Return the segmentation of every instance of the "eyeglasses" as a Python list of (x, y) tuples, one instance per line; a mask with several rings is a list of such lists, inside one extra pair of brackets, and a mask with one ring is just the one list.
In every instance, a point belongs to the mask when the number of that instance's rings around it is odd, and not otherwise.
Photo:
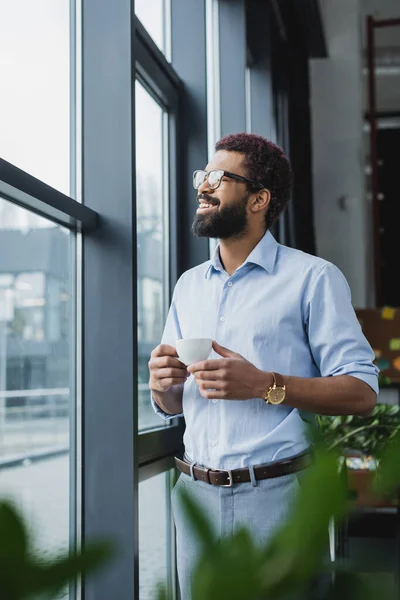
[(193, 174), (193, 186), (197, 191), (201, 185), (207, 180), (209, 188), (214, 190), (219, 187), (224, 176), (242, 182), (247, 182), (257, 186), (258, 189), (263, 189), (265, 186), (260, 182), (223, 170), (212, 170), (208, 172), (203, 170), (196, 170)]

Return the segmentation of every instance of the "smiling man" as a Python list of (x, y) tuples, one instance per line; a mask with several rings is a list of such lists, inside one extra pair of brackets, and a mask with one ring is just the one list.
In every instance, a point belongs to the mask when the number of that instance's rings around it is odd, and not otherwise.
[[(369, 415), (375, 406), (377, 390), (377, 369), (373, 363), (374, 355), (362, 332), (352, 306), (348, 285), (342, 273), (329, 262), (277, 243), (269, 230), (289, 201), (292, 189), (292, 173), (288, 159), (280, 148), (260, 136), (242, 133), (225, 137), (217, 143), (215, 155), (205, 169), (194, 172), (193, 180), (199, 206), (191, 229), (195, 235), (219, 239), (219, 244), (210, 260), (184, 273), (176, 285), (161, 344), (152, 353), (149, 365), (153, 408), (165, 419), (184, 415), (186, 424), (184, 439), (185, 456), (175, 462), (181, 473), (177, 486), (184, 486), (210, 517), (222, 537), (244, 525), (249, 528), (257, 541), (264, 544), (286, 517), (299, 488), (297, 473), (311, 462), (305, 419), (314, 413)], [(182, 600), (190, 600), (191, 573), (198, 557), (198, 546), (173, 495), (174, 516), (176, 525), (178, 571)], [(175, 347), (177, 338), (213, 338), (213, 350), (209, 359), (186, 367), (178, 359)]]

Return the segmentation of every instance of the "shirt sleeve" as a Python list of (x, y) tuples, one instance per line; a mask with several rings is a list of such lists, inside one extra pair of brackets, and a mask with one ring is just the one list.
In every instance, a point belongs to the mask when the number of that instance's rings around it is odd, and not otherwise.
[[(182, 337), (176, 306), (176, 294), (177, 288), (175, 288), (173, 297), (165, 325), (161, 343), (171, 345), (175, 347), (176, 340), (181, 339)], [(155, 413), (165, 420), (169, 420), (175, 418), (183, 416), (183, 413), (171, 415), (163, 411), (156, 403), (152, 395), (151, 396), (151, 404)]]
[(351, 296), (349, 287), (345, 278), (339, 269), (332, 264), (326, 263), (318, 274), (310, 296), (308, 300), (308, 315), (307, 324), (309, 343), (313, 357), (322, 377), (342, 375), (351, 375), (367, 383), (378, 394), (378, 376), (379, 370), (373, 362), (375, 357), (371, 347), (363, 333), (351, 302)]

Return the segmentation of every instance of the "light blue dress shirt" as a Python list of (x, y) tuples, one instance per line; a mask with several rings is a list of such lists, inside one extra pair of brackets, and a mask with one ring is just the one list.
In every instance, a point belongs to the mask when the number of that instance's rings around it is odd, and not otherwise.
[[(210, 260), (184, 273), (176, 284), (161, 343), (174, 345), (179, 338), (209, 337), (228, 349), (239, 353), (261, 370), (305, 378), (351, 375), (364, 381), (377, 393), (378, 389), (378, 368), (373, 364), (374, 354), (362, 331), (352, 306), (348, 284), (339, 269), (327, 261), (277, 243), (271, 233), (267, 232), (242, 265), (230, 277), (221, 264), (218, 247)], [(260, 398), (245, 400), (208, 400), (200, 395), (194, 377), (190, 376), (184, 385), (183, 409), (186, 425), (184, 440), (186, 454), (200, 465), (222, 469), (231, 469), (260, 464), (294, 455), (308, 447), (306, 426), (299, 410), (286, 405), (268, 405)], [(174, 418), (162, 411), (152, 399), (153, 409), (165, 419)], [(221, 358), (213, 350), (209, 358)]]

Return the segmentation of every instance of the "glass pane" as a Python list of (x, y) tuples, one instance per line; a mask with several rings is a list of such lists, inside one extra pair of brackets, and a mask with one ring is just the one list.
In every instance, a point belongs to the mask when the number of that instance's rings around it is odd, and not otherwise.
[(166, 584), (171, 590), (173, 575), (173, 566), (172, 552), (173, 546), (172, 533), (173, 529), (170, 502), (170, 483), (172, 474), (168, 471), (139, 483), (139, 600), (154, 600), (157, 586), (160, 582)]
[(168, 31), (170, 24), (167, 20), (168, 8), (168, 4), (171, 0), (135, 0), (135, 13), (141, 22), (160, 49), (165, 53), (167, 51), (166, 42)]
[(141, 430), (152, 427), (159, 427), (164, 425), (159, 416), (155, 415), (151, 407), (148, 385), (149, 375), (147, 366), (152, 349), (160, 343), (165, 319), (165, 306), (166, 288), (169, 278), (165, 266), (165, 250), (164, 239), (166, 234), (164, 220), (165, 209), (164, 204), (164, 190), (166, 185), (163, 179), (163, 129), (164, 111), (143, 87), (140, 83), (136, 82), (136, 164), (137, 186), (137, 224), (138, 246), (138, 331), (139, 353), (138, 363), (139, 383), (139, 426)]
[(23, 511), (35, 535), (36, 547), (47, 554), (68, 547), (69, 531), (69, 494), (70, 486), (69, 463), (69, 430), (71, 407), (75, 401), (70, 391), (75, 369), (71, 363), (72, 337), (71, 263), (73, 239), (69, 231), (0, 198), (0, 497), (11, 497)]
[(0, 2), (0, 79), (1, 83), (0, 106), (0, 157), (10, 162), (65, 193), (70, 195), (70, 66), (70, 0), (15, 0)]

